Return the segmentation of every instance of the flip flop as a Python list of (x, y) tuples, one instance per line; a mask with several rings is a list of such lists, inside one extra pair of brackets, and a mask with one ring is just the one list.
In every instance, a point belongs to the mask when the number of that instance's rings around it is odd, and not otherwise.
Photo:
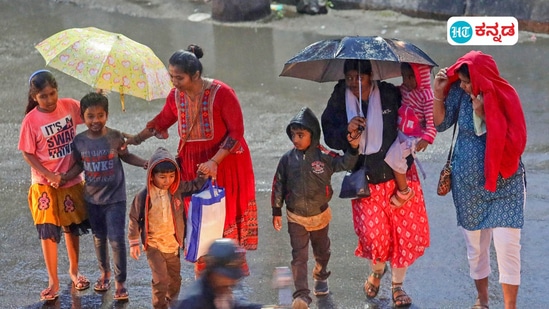
[(121, 301), (128, 300), (129, 296), (129, 294), (126, 288), (123, 288), (115, 292), (113, 299), (119, 301)]
[(110, 279), (105, 278), (105, 279), (100, 278), (95, 282), (94, 286), (94, 290), (98, 292), (104, 292), (110, 289)]
[(85, 276), (81, 275), (79, 275), (76, 282), (73, 282), (73, 285), (75, 289), (79, 291), (88, 289), (90, 286), (90, 282)]
[(489, 309), (489, 306), (487, 305), (483, 305), (481, 304), (479, 299), (477, 298), (476, 302), (475, 303), (471, 308), (472, 309)]
[(49, 287), (45, 289), (40, 293), (40, 301), (52, 301), (58, 298), (59, 294), (57, 290), (57, 292), (52, 292), (52, 288), (50, 287)]

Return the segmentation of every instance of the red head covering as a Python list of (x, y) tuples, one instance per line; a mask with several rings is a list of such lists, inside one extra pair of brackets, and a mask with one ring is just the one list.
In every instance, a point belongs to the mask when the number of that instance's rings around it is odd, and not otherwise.
[(515, 89), (504, 79), (500, 75), (496, 64), (492, 57), (479, 51), (471, 51), (457, 60), (457, 62), (448, 68), (447, 73), (450, 82), (448, 86), (459, 79), (456, 70), (464, 64), (468, 65), (473, 95), (476, 96), (481, 93), (484, 100), (484, 105), (486, 128), (486, 135), (485, 168), (484, 172), (486, 180), (485, 189), (495, 192), (498, 174), (505, 178), (512, 176), (518, 168), (520, 157), (525, 149), (527, 137), (525, 118), (519, 97)]

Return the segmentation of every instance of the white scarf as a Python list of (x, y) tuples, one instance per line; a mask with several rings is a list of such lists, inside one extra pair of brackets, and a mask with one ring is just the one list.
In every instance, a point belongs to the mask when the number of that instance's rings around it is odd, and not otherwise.
[[(366, 127), (365, 131), (362, 132), (359, 144), (359, 150), (361, 154), (368, 154), (377, 153), (381, 147), (383, 136), (383, 123), (380, 93), (375, 81), (373, 81), (368, 100), (369, 101), (368, 105)], [(351, 91), (348, 87), (345, 94), (347, 117), (349, 121), (356, 116), (364, 117), (359, 100)]]

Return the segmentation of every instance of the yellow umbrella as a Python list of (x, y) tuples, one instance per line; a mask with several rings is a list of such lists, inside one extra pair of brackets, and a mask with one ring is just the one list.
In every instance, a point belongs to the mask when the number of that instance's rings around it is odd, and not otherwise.
[(56, 33), (35, 46), (44, 58), (47, 65), (76, 78), (97, 89), (108, 90), (119, 92), (123, 111), (125, 110), (124, 101), (124, 93), (147, 100), (159, 99), (167, 96), (172, 86), (169, 75), (165, 66), (149, 47), (132, 40), (121, 34), (104, 31), (93, 27), (87, 28), (73, 28)]

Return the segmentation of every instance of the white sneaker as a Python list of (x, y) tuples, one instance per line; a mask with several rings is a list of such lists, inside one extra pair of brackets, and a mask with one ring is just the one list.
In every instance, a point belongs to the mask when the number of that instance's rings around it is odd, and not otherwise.
[(309, 307), (307, 303), (304, 299), (297, 297), (299, 298), (295, 298), (292, 303), (292, 309), (309, 309)]

